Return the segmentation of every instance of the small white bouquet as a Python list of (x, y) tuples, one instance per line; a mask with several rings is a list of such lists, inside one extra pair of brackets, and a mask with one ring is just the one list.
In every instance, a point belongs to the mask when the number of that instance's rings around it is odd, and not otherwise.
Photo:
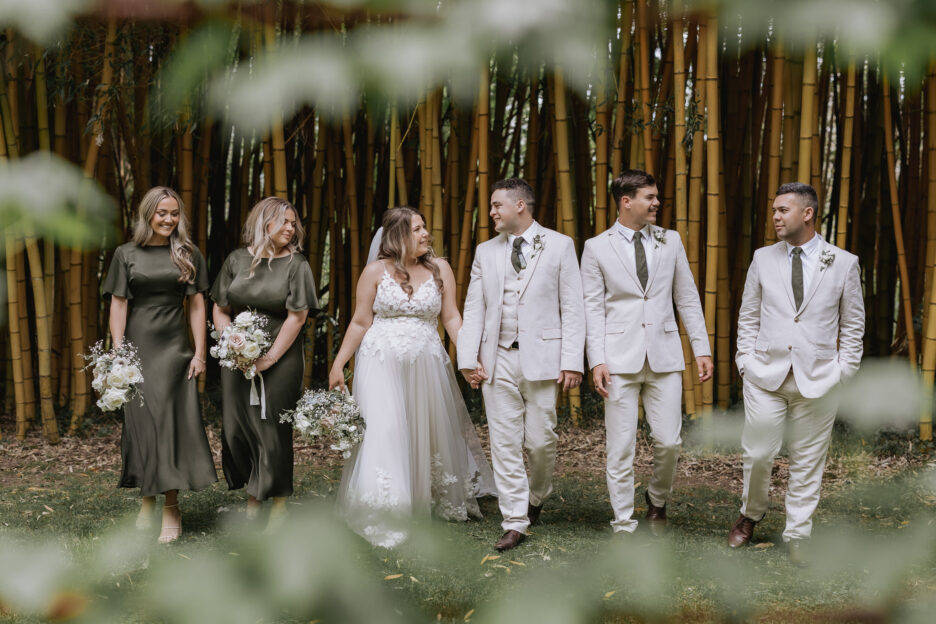
[(96, 405), (103, 411), (115, 411), (138, 395), (143, 403), (140, 387), (143, 381), (140, 362), (135, 345), (125, 340), (120, 345), (109, 350), (105, 350), (103, 342), (99, 341), (92, 346), (90, 355), (81, 354), (89, 363), (86, 368), (92, 368), (93, 376), (92, 387), (101, 396)]
[(280, 422), (288, 422), (305, 437), (313, 439), (323, 436), (331, 438), (330, 448), (341, 452), (345, 459), (350, 457), (352, 449), (363, 440), (365, 423), (361, 415), (360, 408), (350, 395), (339, 390), (321, 391), (306, 390), (297, 404), (296, 409), (281, 413)]
[(244, 375), (246, 379), (252, 379), (257, 373), (255, 363), (272, 344), (269, 335), (265, 330), (268, 318), (249, 309), (238, 314), (231, 323), (220, 333), (212, 326), (211, 336), (218, 343), (210, 348), (210, 355), (218, 359), (221, 367), (240, 370)]

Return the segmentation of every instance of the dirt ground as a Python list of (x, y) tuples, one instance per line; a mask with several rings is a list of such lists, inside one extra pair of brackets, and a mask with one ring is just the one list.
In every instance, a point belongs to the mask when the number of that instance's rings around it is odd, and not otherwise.
[[(4, 418), (0, 420), (0, 430), (5, 435), (0, 441), (0, 487), (21, 486), (41, 486), (53, 477), (63, 477), (70, 473), (93, 471), (120, 471), (120, 423), (113, 422), (100, 425), (86, 425), (77, 437), (64, 436), (58, 445), (48, 444), (37, 430), (32, 430), (22, 442), (12, 437), (12, 423)], [(604, 475), (605, 455), (605, 433), (602, 426), (595, 424), (581, 427), (560, 426), (556, 474), (592, 479), (602, 479)], [(739, 455), (684, 451), (678, 465), (677, 488), (691, 488), (696, 485), (740, 493), (742, 484), (742, 467)], [(853, 480), (859, 474), (866, 477), (884, 477), (912, 467), (914, 461), (905, 457), (875, 457), (862, 453), (858, 456), (831, 456), (825, 472), (823, 491), (827, 492)], [(340, 454), (327, 448), (326, 444), (313, 442), (297, 437), (295, 441), (296, 463), (324, 468), (340, 468), (342, 462)], [(652, 466), (651, 442), (641, 429), (638, 433), (635, 467), (637, 480), (646, 482)], [(771, 494), (780, 494), (784, 490), (788, 474), (788, 464), (783, 456), (775, 462)], [(216, 465), (220, 467), (220, 431), (210, 425), (207, 430)], [(489, 452), (486, 426), (476, 426), (484, 450)]]

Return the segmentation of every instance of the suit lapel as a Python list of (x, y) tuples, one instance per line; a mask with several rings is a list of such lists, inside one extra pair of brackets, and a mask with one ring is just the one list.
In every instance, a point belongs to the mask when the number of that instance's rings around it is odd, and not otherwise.
[(533, 242), (531, 240), (531, 257), (527, 267), (524, 271), (518, 297), (522, 297), (543, 254), (547, 252), (547, 244), (548, 240), (542, 228), (538, 228), (538, 236), (543, 246), (537, 253), (532, 250)]
[(779, 242), (774, 246), (776, 251), (774, 255), (776, 264), (782, 285), (788, 297), (792, 310), (796, 312), (795, 300), (793, 295), (792, 286), (792, 271), (789, 259), (787, 255), (787, 245), (783, 242)]
[(803, 302), (801, 307), (800, 312), (806, 307), (817, 290), (823, 278), (828, 271), (828, 267), (824, 270), (819, 259), (828, 246), (825, 240), (817, 233), (816, 236), (820, 236), (820, 241), (818, 249), (819, 257), (817, 257), (814, 270), (810, 284), (809, 291), (805, 294)]
[(665, 231), (664, 229), (651, 225), (650, 228), (651, 241), (654, 246), (655, 244), (655, 252), (650, 273), (647, 283), (646, 292), (649, 292), (654, 279), (663, 260), (666, 254), (666, 246), (664, 243), (660, 243), (656, 240), (657, 230)]
[(497, 300), (503, 303), (503, 298), (505, 278), (506, 246), (507, 236), (504, 234), (500, 234), (494, 247), (491, 260), (494, 264), (496, 283), (498, 288), (497, 295)]
[(616, 232), (614, 227), (607, 231), (608, 243), (635, 284), (638, 289), (641, 289), (640, 283), (635, 273), (635, 268), (630, 266), (625, 257), (623, 249), (620, 247), (626, 244), (621, 235)]

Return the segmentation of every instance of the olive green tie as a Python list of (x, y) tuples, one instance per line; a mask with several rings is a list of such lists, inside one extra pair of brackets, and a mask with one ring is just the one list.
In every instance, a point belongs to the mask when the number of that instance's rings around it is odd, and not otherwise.
[(792, 251), (792, 284), (795, 306), (798, 311), (800, 307), (803, 299), (803, 268), (801, 256), (803, 252), (802, 247), (794, 247)]
[(513, 248), (511, 254), (511, 262), (514, 269), (517, 273), (526, 268), (526, 262), (521, 250), (524, 239), (518, 235), (513, 242)]
[(636, 231), (633, 239), (635, 247), (634, 246), (637, 274), (643, 289), (646, 289), (648, 278), (648, 271), (646, 253), (642, 241), (642, 232)]

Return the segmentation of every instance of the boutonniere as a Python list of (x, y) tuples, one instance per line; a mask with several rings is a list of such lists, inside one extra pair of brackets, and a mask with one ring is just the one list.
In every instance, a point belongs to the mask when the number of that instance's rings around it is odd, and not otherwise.
[(532, 245), (532, 251), (530, 255), (530, 260), (534, 259), (544, 248), (544, 242), (541, 235), (536, 235), (533, 240)]
[(659, 248), (659, 246), (666, 243), (666, 229), (652, 229), (652, 234), (654, 238), (656, 242), (654, 249)]
[(820, 267), (820, 271), (824, 271), (826, 269), (831, 266), (835, 259), (835, 254), (828, 249), (822, 251), (819, 257)]

